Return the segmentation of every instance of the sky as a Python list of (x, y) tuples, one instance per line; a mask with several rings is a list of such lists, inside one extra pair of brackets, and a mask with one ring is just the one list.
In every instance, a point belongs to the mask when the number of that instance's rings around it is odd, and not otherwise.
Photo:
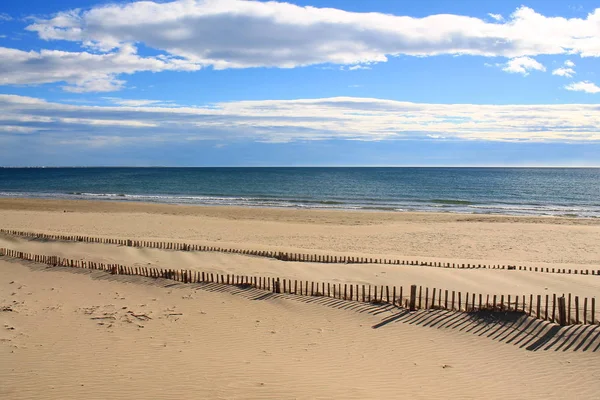
[(0, 166), (574, 166), (600, 166), (600, 11), (597, 1), (361, 0), (300, 0), (287, 2), (242, 0), (104, 1), (7, 0), (0, 5)]

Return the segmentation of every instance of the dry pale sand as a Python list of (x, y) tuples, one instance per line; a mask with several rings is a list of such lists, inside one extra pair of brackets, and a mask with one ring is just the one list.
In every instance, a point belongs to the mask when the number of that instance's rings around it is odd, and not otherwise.
[(360, 255), (376, 257), (393, 257), (488, 264), (508, 264), (589, 269), (600, 266), (600, 219), (540, 218), (474, 215), (419, 213), (361, 212), (184, 206), (110, 202), (35, 200), (17, 199), (0, 199), (0, 224), (2, 228), (51, 233), (177, 241), (253, 249), (266, 249), (292, 252), (309, 251), (318, 253)]
[[(518, 320), (481, 320), (464, 313), (433, 311), (405, 314), (402, 310), (332, 299), (284, 296), (223, 286), (185, 285), (130, 276), (111, 276), (98, 271), (56, 268), (0, 260), (0, 398), (15, 399), (278, 398), (557, 398), (597, 398), (600, 382), (594, 375), (600, 366), (600, 328), (575, 326), (564, 329), (522, 317)], [(490, 264), (506, 264), (600, 270), (600, 221), (559, 218), (526, 218), (438, 214), (415, 214), (193, 207), (127, 203), (47, 201), (0, 199), (0, 228), (59, 234), (74, 234), (159, 241), (176, 241), (238, 248)], [(595, 297), (600, 289), (600, 277), (499, 270), (466, 270), (387, 265), (293, 263), (231, 254), (169, 251), (71, 242), (45, 242), (0, 235), (0, 246), (27, 252), (134, 266), (148, 266), (331, 282), (406, 286), (413, 284), (454, 290), (495, 294), (528, 294), (569, 293)]]
[(397, 311), (361, 304), (274, 295), (259, 291), (234, 289), (230, 287), (187, 285), (135, 277), (110, 276), (98, 271), (53, 268), (0, 261), (0, 398), (7, 399), (190, 399), (206, 398), (239, 399), (419, 398), (504, 399), (597, 398), (600, 383), (595, 374), (599, 367), (600, 327), (566, 341), (557, 336), (547, 340), (530, 328), (530, 321), (514, 328), (510, 325), (480, 324), (453, 318), (465, 314), (433, 312), (416, 314), (407, 320)]
[[(339, 264), (287, 262), (259, 257), (211, 252), (197, 252), (175, 251), (100, 244), (69, 242), (49, 242), (17, 238), (6, 235), (0, 235), (0, 248), (8, 248), (35, 254), (55, 255), (62, 258), (79, 259), (108, 264), (119, 264), (134, 267), (153, 267), (167, 269), (185, 269), (220, 274), (231, 274), (264, 277), (277, 277), (295, 280), (349, 284), (403, 286), (405, 294), (412, 283), (430, 288), (446, 289), (472, 293), (496, 295), (547, 295), (569, 293), (582, 297), (596, 297), (600, 291), (600, 276), (557, 274), (512, 270), (474, 269), (455, 269), (402, 265), (370, 264)], [(596, 310), (596, 318), (600, 320), (600, 310)]]

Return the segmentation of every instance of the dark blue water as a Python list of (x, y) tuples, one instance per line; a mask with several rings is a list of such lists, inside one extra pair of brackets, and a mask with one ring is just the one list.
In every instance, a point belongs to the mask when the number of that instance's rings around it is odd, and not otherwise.
[(600, 217), (600, 169), (502, 168), (22, 168), (0, 168), (0, 197), (21, 197), (134, 201), (185, 204), (283, 207), (296, 208), (353, 209), (403, 211), (423, 211), (477, 213), (496, 213), (516, 215), (555, 215), (589, 217)]

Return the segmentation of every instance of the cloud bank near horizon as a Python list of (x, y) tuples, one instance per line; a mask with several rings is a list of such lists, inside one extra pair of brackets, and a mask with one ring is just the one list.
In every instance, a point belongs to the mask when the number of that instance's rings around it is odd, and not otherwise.
[(547, 105), (494, 105), (413, 103), (379, 99), (346, 97), (312, 99), (223, 102), (200, 107), (184, 107), (152, 100), (122, 101), (117, 98), (108, 98), (114, 105), (98, 106), (63, 104), (30, 97), (11, 95), (0, 95), (0, 137), (4, 139), (27, 136), (56, 145), (80, 145), (86, 147), (101, 147), (136, 143), (187, 142), (203, 140), (228, 142), (244, 141), (280, 143), (327, 140), (349, 140), (370, 141), (393, 140), (442, 140), (524, 142), (600, 142), (600, 106), (591, 104)]

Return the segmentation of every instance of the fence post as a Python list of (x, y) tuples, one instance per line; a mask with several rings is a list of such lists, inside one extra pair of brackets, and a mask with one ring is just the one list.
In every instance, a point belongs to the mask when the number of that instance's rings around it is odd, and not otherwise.
[(417, 286), (415, 285), (411, 285), (410, 297), (409, 308), (410, 311), (415, 311), (416, 309), (416, 300)]
[(568, 296), (567, 314), (567, 317), (570, 324), (571, 318), (571, 293), (569, 293)]
[(530, 297), (529, 312), (529, 316), (532, 316), (533, 304), (533, 294), (531, 294)]
[[(444, 309), (447, 310), (448, 308), (448, 290), (445, 290), (445, 294)], [(441, 299), (441, 296), (440, 297)]]
[(560, 324), (561, 326), (565, 326), (567, 325), (566, 316), (566, 305), (565, 298), (566, 297), (562, 296), (558, 298), (558, 308)]
[(386, 285), (386, 295), (387, 303), (390, 303), (390, 295), (389, 286)]
[(274, 277), (272, 280), (273, 286), (273, 292), (276, 293), (281, 293), (280, 286), (280, 281), (278, 277), (276, 281)]

